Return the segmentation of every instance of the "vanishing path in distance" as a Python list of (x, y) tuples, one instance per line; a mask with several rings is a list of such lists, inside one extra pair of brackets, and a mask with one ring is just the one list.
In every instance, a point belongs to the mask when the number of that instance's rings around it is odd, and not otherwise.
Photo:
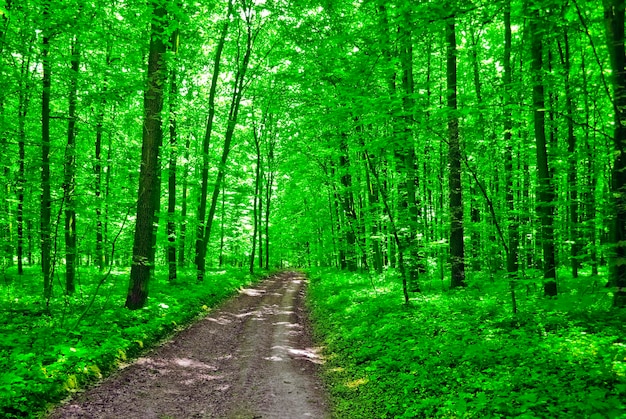
[(145, 419), (221, 418), (227, 419), (296, 418), (328, 418), (326, 397), (317, 373), (320, 359), (312, 343), (304, 306), (305, 279), (300, 273), (286, 272), (268, 278), (253, 288), (245, 289), (203, 319), (177, 335), (170, 341), (105, 380), (98, 386), (87, 391), (52, 413), (50, 419), (70, 418)]

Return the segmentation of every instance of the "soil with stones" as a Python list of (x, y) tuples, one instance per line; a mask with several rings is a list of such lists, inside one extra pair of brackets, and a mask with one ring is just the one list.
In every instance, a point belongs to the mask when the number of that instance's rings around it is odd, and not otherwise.
[(240, 290), (240, 294), (151, 353), (118, 372), (97, 386), (81, 394), (52, 413), (49, 419), (74, 418), (148, 419), (211, 418), (245, 419), (258, 418), (328, 418), (327, 402), (318, 374), (320, 358), (312, 343), (304, 307), (305, 278), (300, 274), (288, 272), (267, 278), (254, 288)]

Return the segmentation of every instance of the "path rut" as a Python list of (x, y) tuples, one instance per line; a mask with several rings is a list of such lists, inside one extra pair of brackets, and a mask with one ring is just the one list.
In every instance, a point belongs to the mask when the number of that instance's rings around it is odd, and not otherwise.
[(305, 278), (299, 273), (287, 272), (268, 278), (253, 288), (241, 290), (240, 294), (154, 351), (59, 408), (50, 415), (49, 419), (73, 418), (116, 419), (177, 419), (188, 418), (265, 419), (328, 418), (327, 401), (317, 373), (321, 360), (312, 342), (304, 306)]

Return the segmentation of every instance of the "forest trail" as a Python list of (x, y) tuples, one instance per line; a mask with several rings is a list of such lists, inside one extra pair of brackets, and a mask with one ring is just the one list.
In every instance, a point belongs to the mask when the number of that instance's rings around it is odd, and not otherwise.
[(68, 418), (147, 419), (218, 418), (235, 419), (270, 418), (328, 418), (326, 399), (317, 373), (318, 365), (321, 361), (312, 343), (304, 307), (305, 278), (299, 273), (286, 272), (268, 278), (254, 288), (244, 289), (235, 297), (186, 330), (177, 335), (173, 339), (102, 382), (99, 386), (85, 392), (52, 413), (50, 419)]

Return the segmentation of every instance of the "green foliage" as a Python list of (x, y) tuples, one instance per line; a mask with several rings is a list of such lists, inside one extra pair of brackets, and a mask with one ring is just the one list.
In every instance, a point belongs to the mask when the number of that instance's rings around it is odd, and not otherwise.
[(373, 276), (373, 283), (366, 275), (338, 273), (329, 270), (312, 272), (309, 299), (316, 330), (325, 347), (326, 362), (324, 370), (338, 418), (370, 417), (375, 418), (483, 418), (487, 417), (556, 418), (568, 417), (617, 418), (626, 416), (626, 344), (624, 337), (626, 313), (608, 310), (610, 299), (596, 296), (593, 304), (573, 292), (561, 301), (547, 303), (532, 296), (522, 300), (523, 313), (513, 317), (504, 299), (507, 283), (479, 293), (468, 290), (423, 294), (406, 306), (401, 305), (398, 282), (391, 283), (382, 276)]
[(5, 327), (0, 345), (0, 418), (36, 417), (52, 404), (109, 373), (186, 325), (254, 278), (235, 270), (208, 272), (204, 283), (197, 284), (192, 272), (181, 273), (181, 286), (169, 286), (167, 278), (157, 277), (151, 284), (151, 295), (146, 306), (140, 310), (130, 311), (123, 308), (128, 272), (120, 271), (110, 276), (91, 308), (76, 327), (77, 320), (87, 307), (95, 286), (90, 280), (99, 276), (95, 271), (83, 277), (82, 291), (73, 297), (60, 296), (53, 298), (48, 310), (38, 298), (39, 283), (32, 281), (34, 276), (15, 277), (1, 288), (0, 321)]

